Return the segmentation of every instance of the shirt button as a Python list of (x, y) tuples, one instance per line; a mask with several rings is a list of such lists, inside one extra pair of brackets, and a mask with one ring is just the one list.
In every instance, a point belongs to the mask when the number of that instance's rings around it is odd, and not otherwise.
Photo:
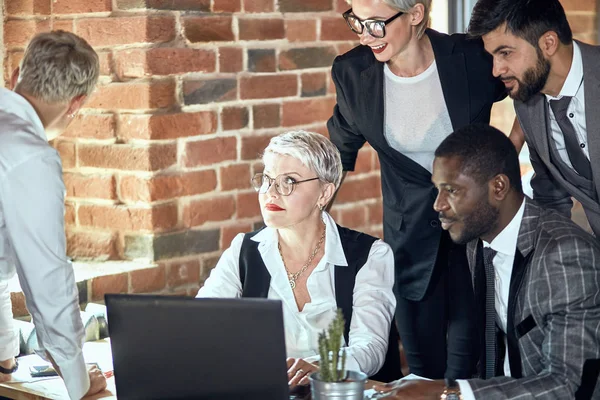
[(439, 223), (440, 224), (438, 220), (431, 220), (430, 222), (430, 226), (434, 228), (435, 228), (439, 227)]
[(569, 115), (569, 118), (573, 118), (574, 117), (574, 113), (569, 113), (568, 117)]

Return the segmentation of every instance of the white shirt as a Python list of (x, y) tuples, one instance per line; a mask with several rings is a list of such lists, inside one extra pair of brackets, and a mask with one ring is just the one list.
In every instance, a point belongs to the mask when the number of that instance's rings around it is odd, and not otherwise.
[(33, 107), (22, 96), (0, 87), (0, 359), (5, 360), (19, 354), (19, 339), (13, 323), (7, 280), (17, 273), (36, 329), (39, 345), (50, 354), (60, 369), (71, 399), (79, 399), (89, 390), (89, 378), (81, 350), (84, 335), (73, 268), (66, 256), (66, 243), (64, 225), (64, 204), (65, 188), (62, 178), (62, 166), (58, 153), (48, 144), (42, 124)]
[[(493, 239), (491, 243), (483, 242), (483, 247), (490, 247), (497, 252), (492, 261), (495, 271), (495, 304), (496, 314), (499, 318), (498, 322), (502, 330), (506, 333), (507, 329), (507, 311), (508, 307), (510, 283), (519, 233), (525, 207), (525, 201), (524, 199), (519, 209), (509, 224)], [(467, 380), (456, 380), (459, 384), (463, 400), (475, 400), (474, 394)], [(505, 335), (505, 347), (504, 370), (505, 376), (511, 376), (509, 360), (508, 349)]]
[[(325, 252), (323, 257), (307, 279), (307, 287), (311, 300), (299, 312), (278, 248), (278, 235), (276, 229), (266, 227), (251, 239), (259, 243), (258, 249), (271, 278), (268, 298), (282, 300), (287, 357), (302, 358), (310, 362), (318, 360), (318, 334), (326, 329), (335, 316), (337, 308), (335, 294), (334, 265), (348, 266), (334, 219), (324, 211), (322, 215), (326, 227)], [(384, 363), (388, 343), (389, 331), (395, 308), (396, 301), (392, 289), (394, 281), (394, 259), (390, 246), (378, 239), (371, 247), (367, 261), (356, 276), (353, 300), (353, 310), (349, 336), (346, 365), (347, 369), (361, 371), (369, 375), (375, 374)], [(243, 234), (239, 234), (233, 240), (230, 248), (225, 251), (203, 286), (196, 297), (241, 297), (242, 289), (239, 273), (239, 259)]]
[[(576, 42), (573, 42), (573, 58), (571, 67), (561, 90), (557, 97), (546, 95), (547, 101), (560, 99), (564, 96), (571, 96), (572, 98), (566, 112), (574, 128), (577, 135), (579, 144), (586, 145), (581, 149), (589, 160), (589, 153), (585, 114), (585, 103), (583, 73), (583, 65), (580, 48)], [(551, 136), (557, 147), (561, 159), (569, 166), (573, 168), (565, 146), (564, 134), (562, 133), (552, 109), (548, 106), (550, 120)]]
[(425, 71), (415, 77), (399, 77), (390, 70), (387, 64), (384, 64), (384, 89), (385, 93), (384, 114), (384, 136), (390, 146), (419, 164), (430, 172), (432, 171), (435, 150), (438, 146), (453, 130), (446, 104), (435, 60)]

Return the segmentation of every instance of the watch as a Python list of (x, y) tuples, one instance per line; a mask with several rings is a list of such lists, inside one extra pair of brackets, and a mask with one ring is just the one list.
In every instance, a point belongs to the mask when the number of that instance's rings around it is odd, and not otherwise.
[(0, 367), (0, 373), (5, 374), (11, 374), (18, 370), (18, 361), (15, 357), (15, 363), (13, 367), (11, 368), (5, 368), (1, 366)]
[(458, 384), (454, 379), (446, 378), (445, 381), (446, 386), (443, 392), (440, 397), (440, 400), (463, 400), (461, 393), (460, 388)]

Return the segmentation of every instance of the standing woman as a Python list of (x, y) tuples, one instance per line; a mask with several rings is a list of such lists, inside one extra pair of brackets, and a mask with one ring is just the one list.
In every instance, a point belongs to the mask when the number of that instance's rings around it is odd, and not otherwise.
[(430, 180), (435, 148), (454, 130), (474, 122), (489, 123), (492, 104), (504, 97), (503, 85), (491, 75), (492, 59), (485, 53), (481, 40), (467, 40), (464, 34), (446, 35), (428, 28), (431, 0), (351, 0), (351, 8), (343, 15), (351, 29), (358, 35), (361, 45), (336, 58), (331, 72), (337, 91), (337, 104), (327, 125), (331, 138), (340, 151), (344, 171), (353, 171), (359, 148), (367, 141), (377, 151), (381, 166), (384, 238), (392, 247), (395, 257), (395, 294), (397, 298), (396, 320), (411, 372), (429, 378), (468, 378), (473, 374), (477, 356), (474, 344), (476, 339), (472, 318), (472, 291), (464, 247), (453, 244), (446, 232), (442, 231), (433, 204), (437, 193)]

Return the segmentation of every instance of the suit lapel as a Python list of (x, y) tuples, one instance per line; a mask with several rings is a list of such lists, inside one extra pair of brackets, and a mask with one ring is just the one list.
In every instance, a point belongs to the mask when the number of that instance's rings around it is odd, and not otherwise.
[(443, 36), (436, 32), (431, 30), (426, 30), (432, 45), (435, 56), (439, 76), (445, 101), (452, 124), (454, 130), (470, 124), (470, 101), (467, 72), (465, 62), (464, 54), (460, 53), (452, 53), (454, 45), (454, 43), (448, 40), (443, 40)]
[(556, 172), (558, 172), (551, 162), (549, 146), (550, 135), (548, 127), (548, 119), (545, 96), (541, 94), (534, 96), (530, 101), (531, 103), (528, 108), (529, 118), (534, 133), (536, 132), (539, 134), (536, 140), (538, 153), (543, 162)]
[(598, 100), (600, 97), (600, 72), (597, 67), (599, 56), (597, 49), (583, 43), (577, 42), (581, 51), (583, 66), (586, 118), (586, 127), (589, 150), (594, 181), (596, 188), (600, 188), (600, 163), (594, 161), (600, 159), (600, 135), (598, 131), (600, 128), (600, 114), (597, 110)]

